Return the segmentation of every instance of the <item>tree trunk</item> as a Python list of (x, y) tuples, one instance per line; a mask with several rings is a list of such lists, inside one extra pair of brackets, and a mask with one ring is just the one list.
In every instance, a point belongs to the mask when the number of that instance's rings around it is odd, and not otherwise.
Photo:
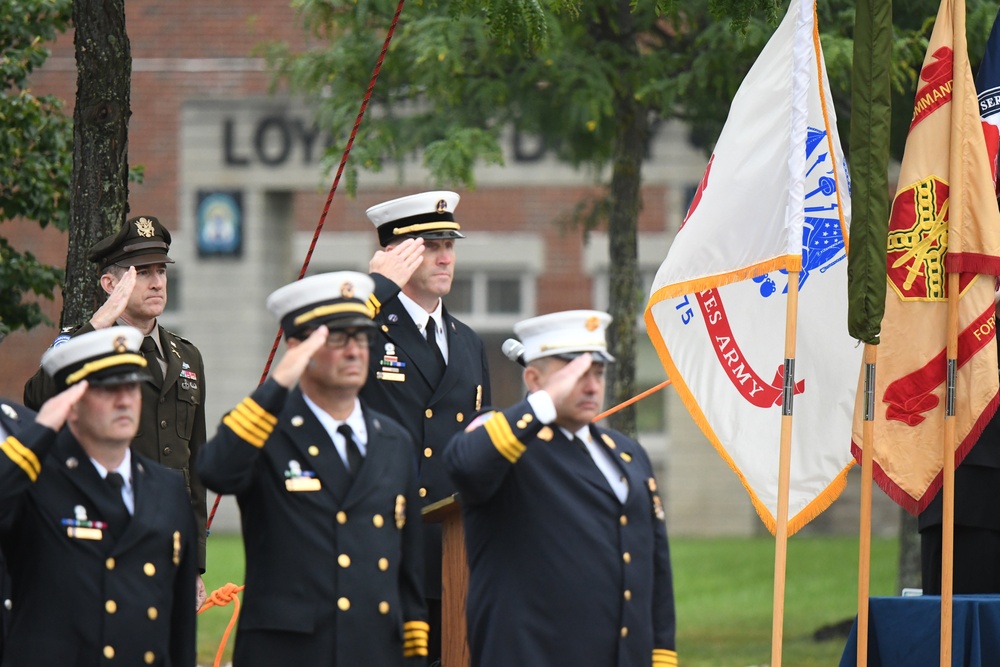
[[(616, 107), (620, 124), (615, 143), (609, 197), (610, 201), (608, 226), (609, 248), (609, 311), (614, 319), (608, 331), (609, 347), (617, 362), (608, 368), (608, 383), (611, 405), (617, 405), (633, 397), (635, 393), (636, 335), (640, 299), (637, 247), (637, 227), (641, 201), (641, 166), (647, 152), (650, 133), (646, 110), (635, 98), (629, 86), (625, 83), (619, 92)], [(628, 0), (619, 0), (617, 21), (620, 46), (624, 49), (634, 49), (633, 18)], [(612, 428), (633, 437), (637, 434), (635, 404), (613, 414), (608, 421)]]
[(96, 241), (117, 231), (124, 222), (128, 208), (128, 121), (130, 110), (131, 52), (125, 24), (124, 0), (74, 0), (73, 7), (77, 72), (77, 92), (74, 113), (74, 151), (66, 279), (63, 291), (62, 326), (71, 326), (85, 322), (104, 299), (95, 268), (87, 259), (89, 249)]

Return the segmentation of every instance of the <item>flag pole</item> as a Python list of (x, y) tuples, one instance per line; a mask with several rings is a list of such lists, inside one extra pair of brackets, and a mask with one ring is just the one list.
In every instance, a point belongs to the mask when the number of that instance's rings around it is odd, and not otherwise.
[(864, 370), (865, 374), (864, 389), (865, 396), (862, 441), (862, 466), (859, 544), (857, 642), (857, 667), (867, 667), (868, 647), (871, 550), (871, 521), (873, 466), (874, 428), (874, 404), (877, 346), (870, 344), (864, 344)]
[[(943, 445), (942, 494), (942, 527), (940, 667), (950, 667), (952, 662), (954, 529), (954, 495), (956, 424), (955, 412), (958, 342), (958, 321), (960, 278), (958, 271), (947, 272), (947, 354), (946, 397)], [(949, 229), (962, 229), (964, 224), (964, 144), (958, 140), (962, 129), (952, 122), (951, 127), (949, 166), (949, 201), (959, 205), (949, 205)], [(958, 71), (960, 62), (964, 66), (967, 61), (953, 58), (951, 110), (952, 119), (964, 117), (966, 96), (964, 71)], [(966, 49), (965, 31), (966, 11), (964, 0), (955, 0), (952, 5), (953, 34), (961, 30), (961, 48)]]
[[(955, 390), (957, 366), (957, 345), (959, 285), (959, 274), (951, 271), (948, 275), (947, 360), (947, 382), (946, 407), (943, 444), (942, 535), (941, 616), (940, 667), (950, 667), (952, 663), (953, 573), (954, 547), (954, 494), (956, 426), (955, 411)], [(953, 214), (961, 207), (950, 207)], [(954, 196), (953, 189), (950, 196)]]
[(781, 667), (788, 531), (788, 506), (790, 482), (790, 469), (793, 401), (794, 391), (794, 364), (795, 358), (799, 271), (788, 271), (788, 290), (786, 310), (785, 351), (780, 441), (775, 555), (773, 606), (771, 667)]

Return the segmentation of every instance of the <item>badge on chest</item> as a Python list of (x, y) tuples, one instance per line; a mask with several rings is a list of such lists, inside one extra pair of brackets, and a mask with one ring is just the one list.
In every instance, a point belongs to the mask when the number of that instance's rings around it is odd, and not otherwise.
[(286, 490), (290, 492), (312, 492), (321, 490), (322, 486), (321, 481), (315, 477), (315, 472), (308, 470), (303, 471), (299, 462), (295, 460), (290, 460), (288, 464), (288, 468), (284, 473)]

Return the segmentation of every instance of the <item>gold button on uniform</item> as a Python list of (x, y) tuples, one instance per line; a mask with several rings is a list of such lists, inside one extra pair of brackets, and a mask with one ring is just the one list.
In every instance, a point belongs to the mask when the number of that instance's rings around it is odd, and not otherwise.
[(106, 612), (110, 614), (114, 614), (117, 610), (117, 603), (113, 600), (106, 600), (105, 606)]
[(350, 603), (349, 599), (345, 597), (338, 598), (338, 608), (343, 611), (346, 611), (350, 609)]
[(619, 520), (621, 525), (623, 526), (627, 525), (628, 521), (627, 516), (625, 515), (621, 515)]
[(527, 423), (531, 423), (533, 420), (533, 415), (530, 413), (526, 413), (522, 416), (522, 420)]
[(428, 447), (424, 449), (424, 456), (427, 458), (431, 458), (433, 454), (433, 450), (429, 447)]
[(421, 487), (418, 492), (420, 497), (422, 498), (426, 496), (427, 492), (426, 488), (422, 487)]
[(628, 633), (628, 628), (626, 627), (622, 627), (621, 630), (621, 637), (623, 638), (627, 637)]
[(384, 518), (379, 514), (374, 515), (372, 520), (373, 524), (377, 528), (381, 528), (384, 524)]
[(389, 603), (385, 601), (381, 601), (378, 606), (379, 612), (384, 615), (389, 613)]
[(147, 651), (144, 655), (144, 661), (148, 664), (154, 664), (155, 660), (155, 654), (151, 651)]
[(155, 575), (156, 571), (154, 564), (147, 562), (143, 567), (143, 571), (147, 576), (151, 577)]
[(518, 420), (516, 423), (517, 428), (522, 430), (526, 428), (527, 427), (527, 423), (523, 420)]
[(107, 659), (111, 659), (115, 656), (115, 651), (113, 647), (109, 645), (106, 645), (103, 650), (104, 655)]
[(114, 558), (112, 557), (108, 557), (110, 558), (107, 558), (105, 563), (107, 570), (114, 570), (116, 563)]
[(433, 410), (429, 408), (425, 410), (425, 416), (428, 420), (429, 419), (433, 418)]
[(147, 615), (150, 620), (156, 620), (158, 616), (158, 610), (154, 607), (150, 607), (147, 611)]
[(627, 564), (631, 562), (631, 557), (629, 552), (624, 552), (623, 557), (624, 562)]
[(630, 601), (632, 596), (631, 591), (626, 589), (624, 592), (624, 597), (625, 601)]
[(339, 524), (346, 524), (347, 520), (347, 516), (345, 512), (339, 510), (336, 515), (336, 519)]
[(388, 570), (389, 563), (387, 558), (380, 558), (378, 561), (378, 566), (379, 570), (383, 571), (383, 572)]
[(460, 412), (456, 414), (456, 421), (460, 423), (464, 421), (464, 417), (463, 413)]
[(317, 456), (319, 453), (319, 449), (317, 446), (313, 445), (308, 448), (308, 453), (313, 456)]
[(342, 568), (346, 568), (350, 566), (351, 560), (349, 556), (345, 554), (340, 554), (338, 558), (338, 563)]

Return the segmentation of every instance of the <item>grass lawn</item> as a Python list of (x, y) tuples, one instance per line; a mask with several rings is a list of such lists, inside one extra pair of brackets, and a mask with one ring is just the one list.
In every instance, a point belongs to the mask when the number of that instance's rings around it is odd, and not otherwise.
[[(774, 543), (771, 537), (752, 538), (672, 539), (671, 544), (678, 623), (678, 651), (683, 667), (745, 667), (770, 663), (774, 556)], [(856, 614), (858, 538), (792, 536), (788, 546), (782, 663), (791, 667), (829, 667), (838, 663), (845, 641), (840, 637), (825, 641), (813, 641), (813, 633), (819, 628), (851, 618)], [(242, 584), (244, 571), (242, 545), (239, 535), (213, 534), (208, 539), (208, 573), (204, 576), (210, 592), (228, 582)], [(895, 595), (898, 548), (896, 540), (872, 539), (871, 595)], [(230, 606), (204, 611), (198, 618), (199, 664), (211, 665), (234, 607)], [(234, 635), (230, 639), (223, 661), (231, 660)]]

